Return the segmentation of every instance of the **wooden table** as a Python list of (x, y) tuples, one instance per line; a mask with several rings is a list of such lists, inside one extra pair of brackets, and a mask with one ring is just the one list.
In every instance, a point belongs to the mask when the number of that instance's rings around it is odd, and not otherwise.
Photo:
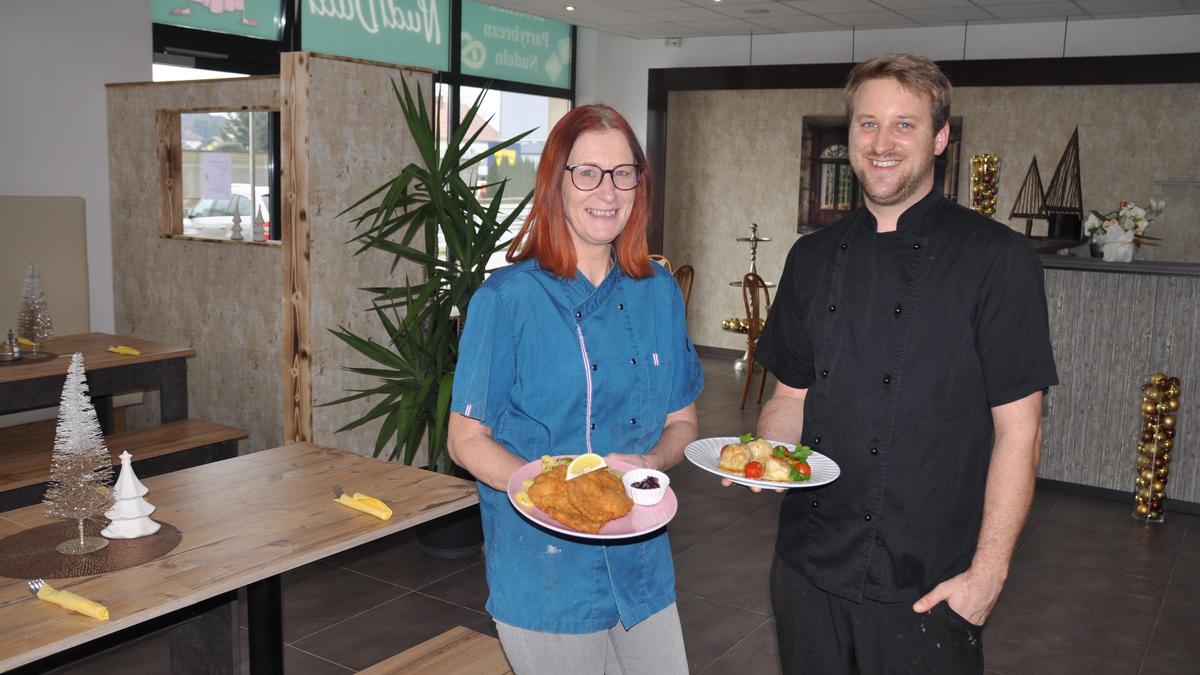
[[(283, 651), (279, 580), (282, 573), (477, 503), (476, 487), (468, 481), (304, 442), (146, 479), (148, 501), (158, 507), (153, 518), (174, 524), (184, 535), (181, 544), (167, 556), (133, 568), (87, 578), (54, 581), (55, 588), (69, 589), (108, 606), (112, 619), (102, 623), (36, 599), (26, 591), (24, 580), (0, 579), (0, 671), (5, 671), (180, 610), (195, 606), (246, 587), (248, 591), (251, 672), (282, 673)], [(383, 499), (394, 511), (387, 522), (334, 503), (331, 488), (334, 484)], [(0, 513), (0, 537), (47, 522), (41, 505)], [(210, 654), (209, 663), (192, 664), (202, 670), (221, 654)]]
[[(53, 406), (59, 403), (65, 376), (73, 354), (83, 352), (89, 387), (103, 432), (113, 433), (111, 395), (134, 390), (157, 389), (160, 393), (160, 423), (187, 419), (187, 378), (186, 359), (196, 355), (193, 349), (103, 333), (89, 333), (48, 338), (42, 346), (42, 350), (57, 355), (55, 359), (0, 365), (0, 414)], [(130, 346), (142, 352), (139, 356), (129, 356), (108, 352), (107, 348), (116, 345)]]

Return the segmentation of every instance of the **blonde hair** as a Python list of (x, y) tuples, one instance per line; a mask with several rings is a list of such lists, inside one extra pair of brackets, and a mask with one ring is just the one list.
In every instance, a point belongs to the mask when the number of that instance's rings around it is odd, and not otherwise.
[(922, 95), (929, 99), (931, 117), (935, 134), (949, 121), (952, 86), (948, 79), (935, 62), (927, 58), (906, 54), (893, 53), (884, 55), (856, 65), (849, 74), (844, 91), (845, 105), (848, 117), (853, 117), (853, 100), (859, 88), (867, 81), (886, 78), (895, 79), (905, 90)]

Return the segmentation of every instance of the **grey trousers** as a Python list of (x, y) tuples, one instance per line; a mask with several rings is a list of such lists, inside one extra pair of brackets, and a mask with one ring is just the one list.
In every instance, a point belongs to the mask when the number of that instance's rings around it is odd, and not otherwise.
[(506, 655), (516, 675), (687, 675), (688, 669), (677, 606), (672, 604), (641, 622), (628, 631), (619, 623), (611, 629), (585, 634), (563, 634), (525, 630), (496, 620), (498, 635)]

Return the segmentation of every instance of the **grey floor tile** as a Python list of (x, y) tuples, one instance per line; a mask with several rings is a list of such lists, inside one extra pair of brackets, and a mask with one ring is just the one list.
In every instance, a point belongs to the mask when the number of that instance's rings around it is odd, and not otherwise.
[(1002, 612), (1018, 609), (1032, 611), (1051, 619), (1075, 624), (1096, 626), (1120, 633), (1127, 638), (1144, 642), (1149, 638), (1167, 583), (1165, 573), (1157, 578), (1127, 574), (1119, 569), (1093, 570), (1047, 563), (1030, 564), (1019, 559), (1012, 567), (996, 610)]
[(677, 600), (690, 672), (701, 672), (768, 620), (769, 615), (715, 602), (686, 593), (678, 593)]
[(448, 602), (466, 607), (484, 613), (488, 592), (485, 564), (480, 562), (421, 588), (419, 592)]
[(1168, 598), (1164, 603), (1159, 613), (1139, 672), (1148, 675), (1163, 673), (1200, 673), (1200, 605), (1197, 601), (1199, 596), (1191, 594), (1186, 597)]
[(985, 666), (991, 671), (1008, 675), (1054, 675), (1075, 674), (1100, 675), (1131, 675), (1137, 673), (1144, 649), (1144, 642), (1127, 639), (1122, 633), (1074, 621), (1065, 621), (1025, 610), (1013, 608), (994, 612), (982, 634)]
[(778, 510), (773, 504), (760, 508), (675, 557), (677, 581), (677, 589), (697, 597), (766, 614), (771, 612), (768, 580), (776, 537)]
[(1036, 564), (1044, 563), (1100, 571), (1116, 569), (1135, 575), (1159, 576), (1164, 568), (1169, 569), (1179, 551), (1187, 521), (1181, 518), (1158, 525), (1146, 525), (1132, 520), (1128, 505), (1064, 494), (1024, 541), (1016, 555), (1021, 560)]
[(290, 643), (317, 632), (368, 609), (382, 604), (411, 591), (340, 567), (318, 563), (304, 567), (283, 576), (284, 641)]
[[(345, 675), (355, 672), (354, 670), (328, 661), (290, 646), (286, 646), (284, 652), (284, 672), (288, 675)], [(250, 675), (249, 662), (242, 662), (241, 671), (243, 675)]]
[(752, 632), (737, 643), (709, 666), (700, 672), (703, 675), (744, 675), (749, 672), (758, 675), (781, 675), (775, 624), (773, 620), (767, 620)]
[(703, 541), (716, 532), (734, 523), (763, 506), (745, 501), (717, 498), (695, 493), (689, 490), (683, 490), (676, 493), (679, 500), (679, 511), (668, 527), (669, 536), (673, 553), (677, 554)]
[(482, 554), (459, 560), (448, 560), (431, 557), (421, 549), (412, 530), (408, 530), (331, 557), (327, 562), (391, 583), (413, 589), (417, 589), (482, 561)]
[(306, 652), (355, 670), (360, 670), (431, 638), (457, 625), (461, 625), (480, 632), (494, 634), (494, 625), (487, 615), (417, 593), (411, 593), (358, 615), (297, 642), (293, 645)]

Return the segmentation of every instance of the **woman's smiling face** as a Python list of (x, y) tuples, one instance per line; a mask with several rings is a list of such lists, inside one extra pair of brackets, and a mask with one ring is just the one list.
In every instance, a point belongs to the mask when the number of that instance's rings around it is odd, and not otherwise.
[[(638, 189), (625, 191), (616, 189), (610, 173), (604, 175), (599, 186), (587, 192), (575, 187), (568, 172), (562, 183), (562, 198), (567, 227), (578, 257), (582, 258), (595, 249), (602, 248), (607, 252), (607, 248), (623, 230), (629, 218)], [(623, 134), (616, 130), (586, 132), (577, 138), (568, 158), (568, 165), (591, 164), (609, 171), (617, 166), (635, 164), (634, 156)]]

